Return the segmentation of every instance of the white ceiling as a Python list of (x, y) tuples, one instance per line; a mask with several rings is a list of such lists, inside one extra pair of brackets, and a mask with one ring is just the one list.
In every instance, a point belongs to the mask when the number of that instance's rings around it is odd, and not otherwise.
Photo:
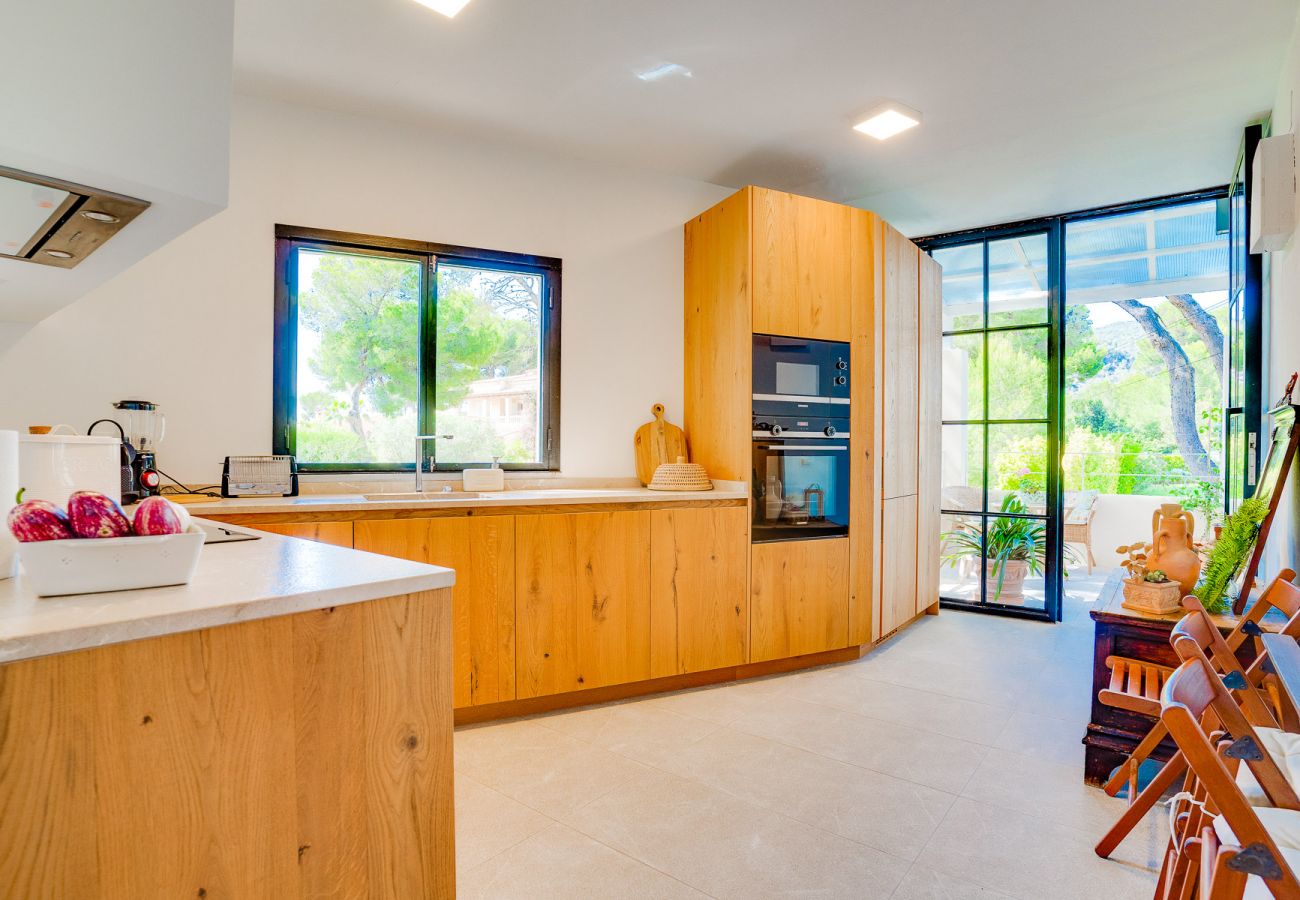
[[(415, 120), (554, 153), (737, 186), (754, 183), (873, 208), (914, 236), (1224, 184), (1230, 176), (1243, 125), (1269, 109), (1296, 14), (1295, 0), (693, 0), (476, 0), (451, 21), (410, 0), (237, 0), (235, 57), (237, 89), (333, 108)], [(850, 130), (854, 116), (886, 97), (923, 111), (923, 126), (883, 144)], [(643, 83), (632, 73), (667, 61), (686, 66), (694, 75)]]

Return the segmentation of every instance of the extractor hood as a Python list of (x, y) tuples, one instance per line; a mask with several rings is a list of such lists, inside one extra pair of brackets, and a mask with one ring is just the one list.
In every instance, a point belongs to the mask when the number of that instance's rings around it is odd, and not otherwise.
[(73, 268), (149, 206), (145, 201), (0, 166), (0, 260), (11, 259), (64, 268)]

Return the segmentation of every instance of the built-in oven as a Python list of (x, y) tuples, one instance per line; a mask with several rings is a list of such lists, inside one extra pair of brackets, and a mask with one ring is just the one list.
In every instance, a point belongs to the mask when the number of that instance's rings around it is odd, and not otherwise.
[(753, 409), (755, 416), (819, 416), (825, 418), (847, 418), (850, 398), (849, 343), (759, 334), (753, 336)]
[(849, 423), (847, 418), (828, 417), (767, 416), (756, 413), (753, 422), (753, 516), (752, 539), (755, 543), (774, 541), (834, 537), (848, 534), (849, 520)]

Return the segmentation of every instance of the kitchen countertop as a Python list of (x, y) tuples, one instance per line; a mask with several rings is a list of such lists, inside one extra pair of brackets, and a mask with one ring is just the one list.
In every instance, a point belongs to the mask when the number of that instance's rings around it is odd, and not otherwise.
[(205, 545), (194, 578), (188, 585), (106, 593), (39, 598), (25, 585), (23, 576), (0, 581), (0, 663), (383, 598), (450, 587), (456, 582), (454, 570), (322, 544), (263, 533), (260, 540)]
[[(717, 481), (713, 491), (654, 491), (640, 487), (588, 488), (544, 488), (480, 493), (476, 496), (421, 499), (407, 498), (395, 495), (394, 499), (368, 499), (360, 493), (332, 494), (304, 494), (297, 497), (241, 498), (187, 503), (187, 508), (196, 514), (265, 514), (376, 511), (410, 509), (442, 509), (562, 505), (571, 504), (668, 503), (690, 501), (725, 501), (746, 500), (748, 496), (745, 483)], [(436, 487), (428, 493), (438, 493)]]

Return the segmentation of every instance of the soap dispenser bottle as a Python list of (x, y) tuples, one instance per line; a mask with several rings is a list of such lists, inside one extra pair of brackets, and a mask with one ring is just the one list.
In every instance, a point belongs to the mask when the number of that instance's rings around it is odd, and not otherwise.
[(505, 489), (504, 473), (499, 464), (500, 456), (494, 456), (491, 468), (484, 469), (480, 468), (467, 469), (463, 470), (462, 477), (464, 490), (483, 492), (501, 491)]

